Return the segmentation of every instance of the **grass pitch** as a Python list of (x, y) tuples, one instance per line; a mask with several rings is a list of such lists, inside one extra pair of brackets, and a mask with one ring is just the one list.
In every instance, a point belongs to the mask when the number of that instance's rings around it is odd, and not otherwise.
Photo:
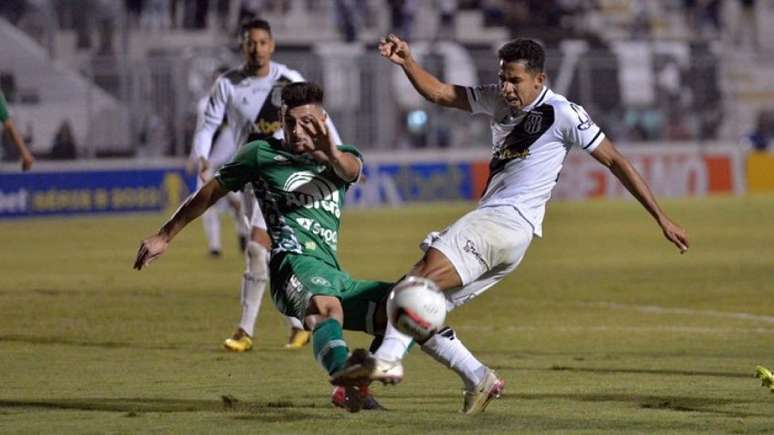
[[(325, 375), (312, 359), (311, 350), (285, 351), (286, 327), (266, 296), (259, 321), (255, 351), (234, 355), (221, 350), (222, 340), (231, 333), (240, 311), (238, 288), (243, 265), (228, 220), (224, 219), (225, 258), (214, 260), (207, 258), (200, 222), (196, 222), (175, 241), (167, 254), (142, 273), (130, 269), (139, 240), (156, 229), (164, 217), (141, 215), (107, 218), (51, 219), (0, 223), (0, 433), (254, 433), (258, 432), (393, 433), (507, 432), (584, 433), (765, 433), (774, 429), (774, 396), (752, 376), (756, 364), (774, 366), (774, 197), (745, 197), (664, 202), (667, 212), (688, 229), (692, 247), (683, 257), (663, 239), (657, 226), (635, 202), (554, 203), (549, 206), (543, 239), (534, 241), (522, 265), (507, 280), (449, 316), (450, 321), (469, 348), (507, 380), (506, 396), (492, 403), (485, 414), (470, 419), (456, 413), (461, 401), (460, 380), (416, 349), (405, 360), (407, 375), (402, 385), (374, 390), (389, 411), (352, 414), (332, 409)], [(355, 277), (392, 280), (402, 275), (419, 256), (417, 245), (427, 232), (448, 225), (473, 204), (345, 212), (340, 252), (344, 267)], [(363, 346), (370, 340), (363, 334), (348, 333), (350, 345)]]

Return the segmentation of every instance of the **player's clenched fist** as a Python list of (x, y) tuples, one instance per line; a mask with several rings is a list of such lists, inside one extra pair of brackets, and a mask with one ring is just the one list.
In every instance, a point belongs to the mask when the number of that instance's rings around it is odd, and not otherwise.
[(393, 34), (390, 34), (381, 40), (378, 47), (380, 54), (388, 59), (392, 62), (399, 65), (403, 65), (411, 56), (408, 44)]
[(149, 264), (165, 252), (169, 243), (166, 239), (160, 235), (154, 235), (142, 241), (133, 266), (135, 270), (140, 270)]

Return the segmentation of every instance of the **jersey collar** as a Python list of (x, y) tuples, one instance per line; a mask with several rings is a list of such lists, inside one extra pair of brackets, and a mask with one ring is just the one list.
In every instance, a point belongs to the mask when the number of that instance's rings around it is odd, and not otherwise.
[(545, 99), (549, 91), (549, 89), (545, 86), (543, 86), (543, 87), (537, 98), (530, 105), (526, 106), (522, 109), (522, 112), (528, 112), (539, 106)]

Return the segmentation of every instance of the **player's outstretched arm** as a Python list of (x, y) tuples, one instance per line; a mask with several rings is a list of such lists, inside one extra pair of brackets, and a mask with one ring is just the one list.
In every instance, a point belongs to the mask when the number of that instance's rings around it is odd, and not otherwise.
[(212, 179), (194, 194), (188, 197), (172, 216), (161, 228), (158, 232), (142, 241), (134, 262), (134, 269), (140, 270), (149, 264), (164, 253), (172, 240), (187, 224), (195, 219), (226, 194), (227, 190), (215, 179)]
[(679, 248), (681, 254), (688, 250), (689, 245), (686, 231), (680, 226), (669, 219), (660, 208), (653, 194), (645, 181), (624, 156), (618, 150), (611, 141), (605, 138), (602, 143), (590, 154), (597, 160), (611, 171), (634, 197), (640, 202), (659, 224), (665, 237)]
[(7, 131), (12, 141), (15, 145), (20, 155), (22, 170), (25, 171), (31, 169), (34, 159), (31, 153), (26, 146), (23, 140), (16, 129), (11, 119), (7, 119), (3, 124), (4, 130)]
[(444, 83), (424, 69), (417, 63), (411, 54), (408, 44), (393, 34), (389, 34), (380, 41), (378, 48), (381, 55), (397, 65), (401, 66), (414, 87), (424, 98), (433, 103), (466, 111), (471, 111), (465, 88), (461, 86)]

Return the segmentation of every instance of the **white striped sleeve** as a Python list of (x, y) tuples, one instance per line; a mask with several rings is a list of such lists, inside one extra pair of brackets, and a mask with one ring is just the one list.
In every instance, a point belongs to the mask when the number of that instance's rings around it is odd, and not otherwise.
[(194, 135), (193, 146), (196, 158), (201, 158), (208, 159), (212, 148), (213, 137), (219, 126), (223, 123), (230, 94), (231, 87), (227, 78), (221, 76), (213, 86), (208, 100), (200, 119), (197, 119), (197, 128)]
[(606, 136), (599, 126), (595, 124), (583, 107), (574, 103), (569, 102), (559, 106), (560, 123), (565, 140), (572, 146), (576, 146), (590, 153), (596, 149)]

